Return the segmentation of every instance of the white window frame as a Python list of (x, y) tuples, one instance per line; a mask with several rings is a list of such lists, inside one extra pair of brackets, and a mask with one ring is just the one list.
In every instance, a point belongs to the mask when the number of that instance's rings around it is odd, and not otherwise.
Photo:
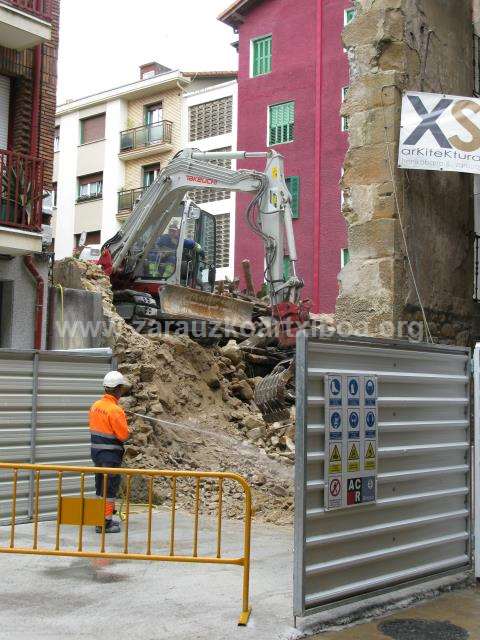
[[(82, 200), (92, 198), (97, 198), (103, 195), (103, 179), (81, 184), (79, 185), (78, 198)], [(82, 189), (85, 189), (85, 193), (82, 193)], [(100, 188), (97, 186), (100, 185)], [(95, 185), (95, 189), (93, 188)]]
[[(60, 127), (55, 127), (54, 144), (54, 153), (59, 152), (60, 150)], [(57, 130), (58, 128), (58, 132), (57, 134)]]
[[(253, 76), (254, 54), (254, 43), (259, 40), (269, 37), (273, 40), (273, 33), (268, 33), (263, 35), (254, 37), (250, 41), (249, 66), (249, 77), (252, 78), (262, 77), (266, 75), (270, 75), (271, 71), (267, 74), (261, 74), (257, 76)], [(273, 58), (273, 53), (272, 56)]]
[(349, 129), (348, 120), (349, 122), (349, 117), (347, 116), (342, 116), (341, 119), (341, 131), (344, 132), (348, 133)]
[[(349, 250), (347, 246), (347, 248), (342, 248), (340, 254), (341, 252), (341, 269), (342, 269), (346, 266), (347, 262), (345, 260), (345, 253), (350, 251)], [(350, 258), (349, 259), (350, 261)]]
[[(351, 7), (344, 10), (344, 26), (347, 26), (356, 16), (356, 11), (354, 7)], [(349, 19), (348, 18), (348, 14), (349, 16), (350, 12), (353, 12), (353, 17)]]

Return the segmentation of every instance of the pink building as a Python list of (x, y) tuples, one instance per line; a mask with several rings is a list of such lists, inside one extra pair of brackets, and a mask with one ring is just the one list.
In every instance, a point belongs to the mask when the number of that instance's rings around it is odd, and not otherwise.
[[(341, 193), (339, 185), (342, 165), (347, 148), (347, 123), (339, 114), (344, 92), (349, 84), (348, 60), (341, 41), (342, 26), (354, 16), (351, 0), (238, 0), (218, 18), (238, 32), (239, 69), (238, 82), (238, 149), (259, 151), (272, 146), (285, 157), (286, 170), (298, 218), (294, 222), (299, 257), (298, 274), (305, 279), (304, 297), (311, 298), (313, 312), (330, 312), (334, 310), (338, 287), (337, 276), (347, 255), (346, 225), (341, 213)], [(241, 274), (241, 259), (250, 258), (256, 286), (263, 282), (263, 250), (260, 241), (253, 237), (245, 222), (244, 211), (249, 199), (247, 195), (238, 195), (235, 236), (235, 274)], [(247, 162), (250, 168), (262, 169), (262, 163)]]

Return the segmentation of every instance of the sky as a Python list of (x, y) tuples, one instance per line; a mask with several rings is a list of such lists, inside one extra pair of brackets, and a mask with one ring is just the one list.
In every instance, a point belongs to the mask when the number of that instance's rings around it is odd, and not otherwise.
[(146, 62), (156, 61), (170, 68), (188, 71), (238, 69), (237, 53), (231, 44), (236, 38), (233, 30), (216, 19), (219, 13), (231, 4), (233, 0), (61, 0), (61, 17), (57, 99), (59, 104), (68, 99), (74, 99), (140, 79), (138, 66)]

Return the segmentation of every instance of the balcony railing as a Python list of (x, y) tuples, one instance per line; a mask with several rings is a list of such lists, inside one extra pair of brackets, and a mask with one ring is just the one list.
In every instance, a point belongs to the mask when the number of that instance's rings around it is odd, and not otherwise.
[(120, 152), (122, 153), (162, 143), (172, 143), (172, 122), (168, 121), (162, 121), (160, 122), (141, 126), (120, 132)]
[(0, 0), (0, 4), (5, 4), (10, 5), (24, 12), (46, 21), (50, 22), (52, 18), (52, 0)]
[(5, 150), (0, 150), (0, 226), (6, 226), (23, 229), (29, 231), (41, 231), (42, 218), (43, 186), (43, 160)]
[(144, 193), (147, 187), (143, 187), (139, 188), (120, 191), (118, 194), (118, 212), (132, 211), (136, 203)]

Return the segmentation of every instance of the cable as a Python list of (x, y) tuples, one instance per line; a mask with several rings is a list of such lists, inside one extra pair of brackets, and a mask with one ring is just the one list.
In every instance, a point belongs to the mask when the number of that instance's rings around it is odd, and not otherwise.
[(433, 343), (433, 339), (427, 319), (424, 306), (421, 298), (408, 248), (407, 240), (399, 204), (398, 195), (394, 174), (392, 160), (390, 154), (390, 146), (387, 133), (388, 129), (385, 108), (383, 90), (394, 85), (384, 85), (381, 89), (381, 96), (384, 124), (384, 135), (387, 154), (387, 157), (391, 180), (393, 186), (394, 200), (399, 222), (408, 263), (413, 283), (426, 329), (427, 339), (429, 342)]

